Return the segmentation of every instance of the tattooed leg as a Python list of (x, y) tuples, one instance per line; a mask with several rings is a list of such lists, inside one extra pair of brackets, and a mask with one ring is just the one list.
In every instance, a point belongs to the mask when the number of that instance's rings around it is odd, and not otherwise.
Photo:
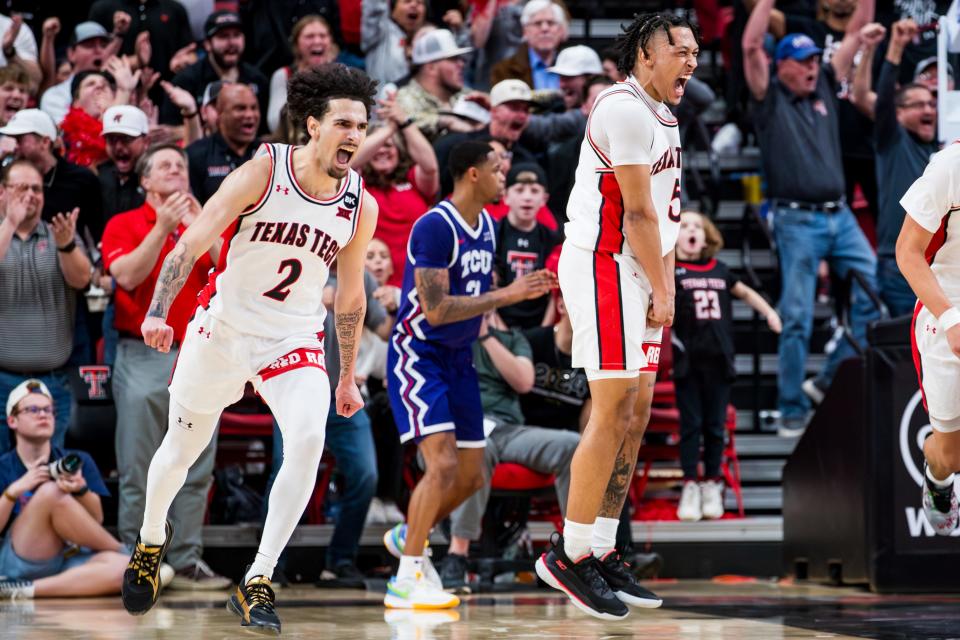
[(602, 500), (599, 516), (610, 518), (619, 518), (634, 475), (639, 450), (646, 427), (648, 423), (656, 375), (655, 373), (646, 373), (640, 375), (640, 382), (632, 416), (622, 444), (617, 454), (613, 469)]

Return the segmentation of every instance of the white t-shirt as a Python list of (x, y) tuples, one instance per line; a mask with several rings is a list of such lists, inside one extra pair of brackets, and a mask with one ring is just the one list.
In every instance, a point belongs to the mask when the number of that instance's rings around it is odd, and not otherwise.
[(915, 181), (899, 202), (906, 213), (924, 229), (934, 234), (926, 251), (927, 260), (945, 293), (953, 304), (960, 304), (960, 213), (960, 157), (960, 142), (955, 142), (933, 155), (922, 176)]
[(658, 214), (662, 254), (666, 255), (674, 248), (679, 230), (681, 159), (680, 139), (676, 119), (665, 104), (655, 101), (631, 77), (608, 88), (597, 97), (587, 124), (574, 184), (568, 204), (568, 222), (565, 229), (567, 239), (573, 244), (588, 250), (634, 255), (623, 233), (623, 198), (612, 167), (624, 165), (649, 165), (651, 198)]

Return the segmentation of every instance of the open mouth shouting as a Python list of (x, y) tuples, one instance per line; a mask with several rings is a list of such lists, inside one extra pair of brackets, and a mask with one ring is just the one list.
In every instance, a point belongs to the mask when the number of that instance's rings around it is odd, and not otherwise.
[(347, 145), (341, 145), (337, 150), (335, 157), (335, 160), (338, 167), (344, 169), (349, 168), (350, 163), (357, 150), (357, 146)]
[(684, 74), (679, 76), (675, 79), (673, 87), (675, 98), (679, 101), (683, 96), (685, 92), (685, 87), (690, 78), (693, 74)]

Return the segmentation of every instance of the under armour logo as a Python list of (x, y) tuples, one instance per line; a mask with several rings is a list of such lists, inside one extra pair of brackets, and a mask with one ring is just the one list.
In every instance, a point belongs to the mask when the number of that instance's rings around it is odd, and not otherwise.
[(277, 186), (276, 184), (276, 192), (280, 193), (281, 191), (284, 195), (288, 195), (289, 191), (289, 187), (284, 187), (278, 184)]
[(351, 218), (352, 210), (347, 208), (339, 207), (337, 209), (337, 217), (346, 219), (349, 222)]
[(198, 335), (200, 335), (208, 339), (211, 337), (211, 332), (207, 330), (205, 330), (205, 328), (201, 326), (198, 331)]
[(192, 422), (184, 422), (183, 418), (182, 417), (178, 417), (178, 419), (177, 423), (182, 427), (183, 427), (188, 430), (192, 430), (193, 426)]

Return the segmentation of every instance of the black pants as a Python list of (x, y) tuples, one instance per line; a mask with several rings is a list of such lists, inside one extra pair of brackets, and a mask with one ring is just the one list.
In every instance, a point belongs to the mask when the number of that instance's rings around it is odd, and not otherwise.
[(680, 417), (680, 456), (684, 479), (697, 479), (702, 433), (703, 441), (704, 478), (716, 478), (720, 476), (720, 466), (725, 437), (725, 419), (731, 384), (727, 377), (726, 365), (721, 361), (714, 366), (706, 367), (691, 366), (688, 376), (675, 380), (677, 401)]

